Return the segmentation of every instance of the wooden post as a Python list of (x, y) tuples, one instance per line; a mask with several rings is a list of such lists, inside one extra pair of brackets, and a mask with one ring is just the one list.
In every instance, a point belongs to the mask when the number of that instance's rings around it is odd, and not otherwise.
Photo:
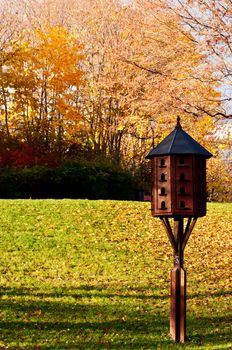
[(174, 268), (171, 272), (171, 290), (170, 321), (170, 332), (171, 336), (174, 341), (184, 343), (186, 339), (186, 271), (184, 270), (183, 251), (182, 244), (184, 236), (184, 228), (183, 230), (184, 218), (178, 217), (174, 219), (174, 235), (176, 244), (176, 248), (174, 251)]
[(175, 342), (179, 342), (179, 311), (178, 313), (179, 307), (178, 303), (179, 301), (179, 271), (177, 267), (175, 267), (171, 272), (170, 276), (171, 280), (170, 285), (170, 293), (171, 297), (170, 302), (170, 334), (172, 338)]
[(181, 343), (184, 343), (186, 340), (186, 272), (183, 267), (182, 269), (181, 267), (180, 272), (180, 314), (180, 335), (179, 339)]
[(179, 216), (180, 217), (174, 217), (174, 229), (173, 231), (168, 218), (161, 216), (160, 218), (163, 225), (165, 229), (173, 249), (174, 255), (174, 268), (171, 272), (170, 277), (171, 282), (170, 285), (170, 293), (171, 297), (170, 302), (170, 333), (172, 338), (175, 342), (179, 342), (184, 343), (186, 339), (186, 272), (184, 268), (184, 250), (191, 233), (197, 221), (197, 217), (188, 217), (187, 224), (184, 230), (184, 218)]

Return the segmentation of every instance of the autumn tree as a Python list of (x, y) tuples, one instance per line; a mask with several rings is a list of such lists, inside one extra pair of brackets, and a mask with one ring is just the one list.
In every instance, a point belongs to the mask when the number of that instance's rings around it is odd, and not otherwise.
[[(59, 0), (26, 1), (20, 0), (24, 5), (25, 25), (33, 34), (36, 29), (37, 35), (32, 35), (33, 45), (29, 42), (29, 49), (27, 63), (18, 69), (22, 76), (30, 76), (32, 88), (27, 89), (27, 99), (29, 108), (25, 110), (26, 102), (20, 105), (15, 102), (24, 101), (25, 93), (22, 89), (15, 89), (14, 99), (15, 113), (19, 110), (18, 119), (28, 121), (29, 134), (22, 137), (40, 137), (46, 144), (58, 146), (58, 139), (80, 140), (82, 144), (92, 148), (94, 152), (110, 158), (133, 168), (142, 162), (152, 143), (152, 130), (148, 120), (155, 119), (154, 138), (156, 144), (172, 128), (178, 114), (182, 115), (182, 124), (202, 143), (206, 142), (204, 137), (211, 125), (211, 118), (204, 113), (199, 113), (199, 109), (203, 110), (207, 105), (207, 110), (214, 114), (218, 106), (216, 101), (219, 94), (215, 92), (216, 82), (209, 67), (205, 69), (203, 56), (197, 51), (194, 37), (181, 25), (180, 18), (167, 5), (167, 1), (139, 1), (125, 2), (114, 0), (84, 0), (80, 2), (72, 0), (67, 1)], [(80, 64), (84, 74), (85, 84), (79, 88), (72, 82), (66, 92), (64, 83), (57, 83), (59, 79), (63, 82), (67, 77), (66, 73), (61, 73), (64, 66), (61, 62), (61, 47), (44, 36), (54, 36), (48, 28), (60, 28), (67, 27), (69, 37), (75, 35), (83, 45), (84, 61)], [(59, 64), (54, 63), (57, 49)], [(77, 113), (74, 119), (75, 111), (80, 111), (81, 115)], [(68, 118), (68, 108), (72, 109)], [(32, 84), (34, 78), (37, 84)], [(62, 104), (60, 98), (62, 94)]]
[(205, 63), (209, 66), (213, 66), (214, 73), (212, 77), (220, 83), (222, 92), (223, 92), (219, 101), (220, 103), (220, 107), (215, 113), (211, 113), (207, 108), (201, 109), (200, 112), (205, 112), (212, 116), (220, 118), (220, 117), (231, 118), (231, 114), (232, 68), (231, 58), (232, 54), (232, 4), (230, 0), (179, 0), (174, 4), (179, 6), (173, 6), (173, 9), (178, 12), (182, 23), (185, 27), (194, 37), (197, 49), (205, 54)]
[(39, 28), (30, 33), (31, 37), (29, 42), (24, 40), (21, 44), (20, 54), (6, 66), (6, 75), (10, 98), (10, 102), (8, 109), (9, 118), (7, 127), (10, 133), (23, 141), (37, 147), (61, 153), (63, 144), (76, 137), (80, 130), (81, 126), (81, 119), (77, 104), (78, 91), (82, 82), (81, 81), (82, 73), (79, 66), (82, 56), (80, 53), (81, 47), (76, 38), (71, 36), (66, 29), (59, 27), (48, 27), (46, 31), (42, 32)]
[(226, 161), (219, 158), (213, 158), (208, 161), (207, 167), (207, 179), (208, 201), (215, 201), (219, 202), (230, 201), (232, 200), (232, 189), (231, 176), (232, 168), (231, 163), (226, 162)]
[(0, 111), (1, 119), (3, 119), (2, 124), (2, 129), (1, 131), (6, 133), (7, 137), (11, 136), (8, 123), (9, 112), (10, 94), (9, 90), (10, 86), (9, 80), (11, 79), (11, 75), (9, 71), (9, 67), (14, 61), (18, 59), (21, 54), (22, 49), (21, 44), (20, 23), (20, 19), (16, 11), (12, 11), (11, 4), (12, 6), (12, 1), (5, 2), (1, 1), (0, 4), (0, 107), (1, 105)]
[(151, 146), (151, 130), (148, 122), (151, 117), (156, 120), (156, 127), (154, 131), (157, 143), (172, 126), (177, 114), (182, 114), (188, 128), (192, 119), (196, 127), (199, 121), (199, 129), (194, 127), (194, 136), (203, 137), (202, 130), (198, 132), (202, 125), (208, 123), (208, 129), (211, 125), (210, 119), (204, 115), (199, 117), (198, 108), (207, 105), (210, 110), (214, 111), (216, 104), (213, 99), (219, 95), (214, 91), (215, 86), (209, 69), (204, 70), (202, 56), (197, 52), (193, 37), (182, 28), (178, 19), (163, 3), (151, 1), (133, 1), (130, 5), (124, 6), (119, 2), (110, 0), (104, 1), (85, 1), (82, 10), (78, 7), (74, 13), (77, 19), (76, 30), (84, 44), (87, 60), (84, 67), (86, 74), (86, 84), (83, 97), (82, 111), (85, 116), (89, 139), (96, 148), (119, 159), (127, 159), (128, 163), (135, 164), (140, 162), (147, 151), (147, 145)]

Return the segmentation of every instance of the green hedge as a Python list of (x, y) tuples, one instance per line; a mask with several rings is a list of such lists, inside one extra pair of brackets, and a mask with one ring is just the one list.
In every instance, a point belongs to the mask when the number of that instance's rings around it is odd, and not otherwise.
[(131, 200), (135, 199), (135, 182), (131, 174), (119, 168), (108, 165), (85, 163), (81, 164), (72, 164), (57, 168), (51, 168), (38, 166), (30, 168), (17, 169), (5, 168), (0, 168), (0, 198), (36, 198), (40, 199), (45, 198), (76, 198), (99, 199), (120, 199)]

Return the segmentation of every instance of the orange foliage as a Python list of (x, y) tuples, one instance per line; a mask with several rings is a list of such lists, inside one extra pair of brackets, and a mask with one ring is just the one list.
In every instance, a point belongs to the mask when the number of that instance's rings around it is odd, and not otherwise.
[(32, 33), (30, 41), (22, 40), (19, 53), (8, 64), (6, 70), (7, 74), (1, 76), (5, 78), (5, 84), (10, 98), (6, 106), (8, 113), (7, 127), (10, 131), (11, 135), (15, 135), (23, 140), (33, 144), (39, 141), (46, 144), (47, 148), (52, 150), (60, 148), (67, 132), (66, 127), (68, 125), (68, 133), (74, 135), (80, 130), (81, 117), (76, 103), (79, 86), (83, 84), (82, 79), (83, 74), (79, 66), (80, 62), (83, 58), (80, 52), (82, 48), (76, 39), (70, 35), (67, 29), (58, 26), (56, 27), (49, 27), (44, 31), (37, 29)]

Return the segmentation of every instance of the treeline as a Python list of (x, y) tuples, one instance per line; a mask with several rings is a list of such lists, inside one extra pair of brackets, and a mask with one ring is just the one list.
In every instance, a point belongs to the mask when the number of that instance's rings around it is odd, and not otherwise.
[[(26, 144), (42, 153), (58, 154), (60, 158), (76, 147), (78, 151), (88, 147), (92, 153), (112, 158), (116, 162), (131, 168), (140, 165), (152, 144), (152, 136), (157, 143), (174, 125), (177, 113), (181, 115), (183, 124), (202, 140), (212, 126), (212, 122), (206, 113), (200, 112), (201, 106), (214, 113), (218, 108), (218, 104), (213, 102), (218, 95), (211, 71), (203, 69), (204, 57), (197, 50), (196, 44), (190, 34), (184, 30), (179, 18), (162, 2), (134, 2), (126, 5), (122, 2), (113, 0), (81, 1), (65, 1), (55, 1), (23, 1), (6, 3), (0, 19), (0, 74), (1, 142), (8, 142), (8, 148), (19, 148)], [(149, 122), (152, 117), (156, 123), (153, 128)]]
[(12, 0), (1, 3), (0, 18), (0, 168), (28, 168), (40, 166), (57, 169), (84, 159), (94, 163), (96, 158), (130, 171), (132, 175), (139, 174), (144, 177), (141, 182), (147, 181), (147, 166), (144, 160), (153, 143), (157, 144), (174, 126), (177, 114), (181, 116), (183, 127), (195, 138), (215, 154), (218, 154), (218, 144), (208, 133), (213, 130), (213, 115), (220, 115), (222, 108), (219, 102), (218, 82), (211, 67), (212, 61), (207, 62), (205, 53), (200, 47), (192, 34), (183, 23), (183, 17), (171, 8), (168, 1), (151, 1), (147, 0), (128, 2), (113, 0), (86, 0), (82, 1), (68, 0), (26, 0)]

